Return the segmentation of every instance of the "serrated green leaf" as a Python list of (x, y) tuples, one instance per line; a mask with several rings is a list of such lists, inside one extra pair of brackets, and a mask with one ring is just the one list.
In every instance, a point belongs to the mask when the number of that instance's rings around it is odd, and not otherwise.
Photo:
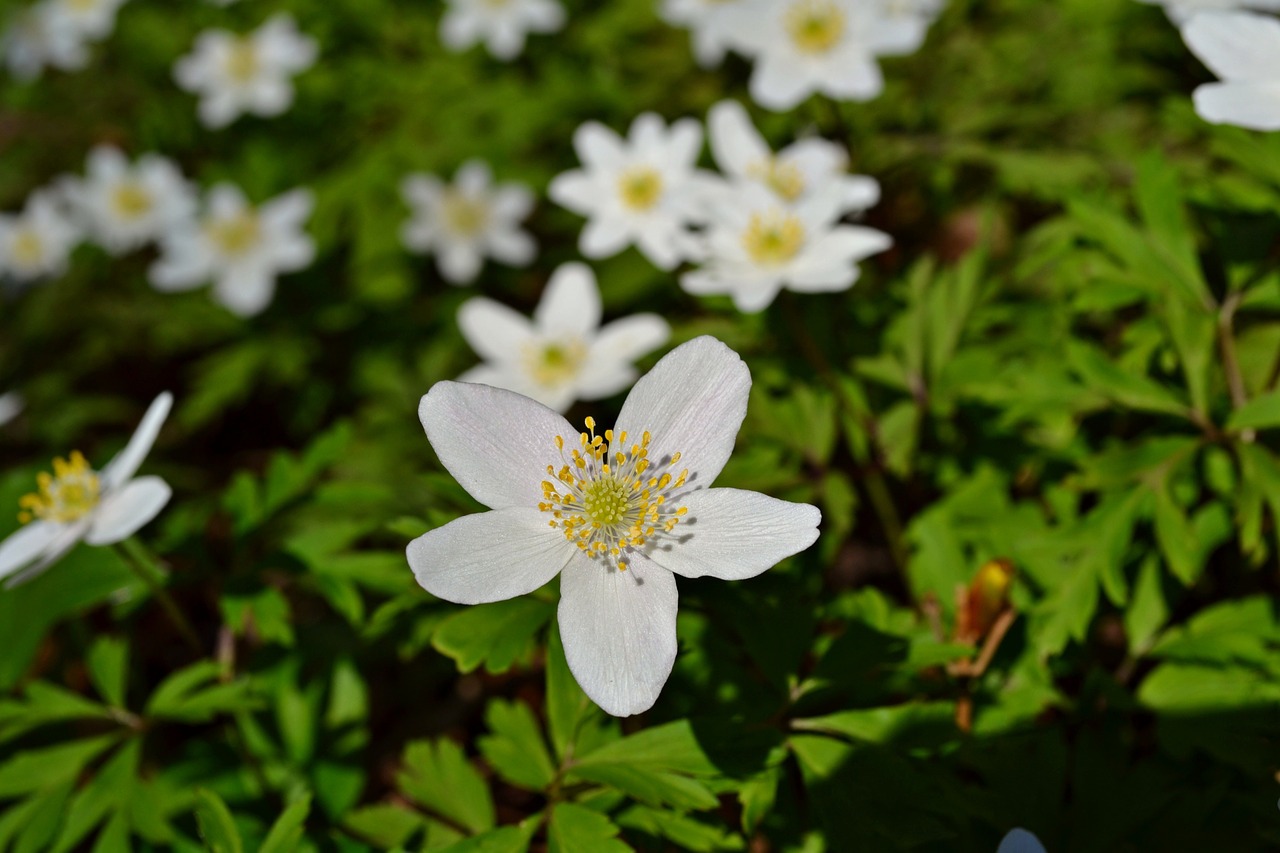
[(548, 836), (550, 853), (627, 853), (630, 848), (616, 837), (620, 829), (606, 816), (589, 808), (570, 803), (559, 803), (554, 806), (549, 823)]
[(486, 723), (492, 734), (480, 738), (477, 743), (480, 752), (499, 775), (513, 784), (536, 791), (542, 791), (550, 785), (556, 774), (555, 766), (544, 742), (540, 726), (527, 705), (498, 699), (491, 702), (486, 711)]
[(449, 740), (415, 742), (409, 745), (405, 752), (403, 769), (397, 776), (398, 785), (405, 794), (423, 806), (475, 833), (491, 828), (495, 822), (494, 808), (488, 787), (483, 779), (466, 758), (461, 748)]
[(197, 789), (196, 794), (196, 807), (195, 812), (200, 835), (207, 849), (214, 853), (243, 853), (243, 842), (231, 813), (222, 799), (215, 793), (207, 789)]
[(468, 607), (447, 618), (436, 630), (431, 643), (437, 650), (456, 661), (461, 672), (470, 672), (483, 663), (488, 672), (497, 673), (506, 671), (513, 663), (530, 650), (534, 636), (552, 616), (554, 605), (528, 596), (510, 600)]

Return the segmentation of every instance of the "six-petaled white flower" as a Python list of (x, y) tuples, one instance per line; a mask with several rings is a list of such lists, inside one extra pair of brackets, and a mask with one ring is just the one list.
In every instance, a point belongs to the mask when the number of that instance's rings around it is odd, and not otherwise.
[(411, 251), (435, 254), (441, 274), (451, 283), (460, 285), (472, 282), (479, 273), (485, 257), (490, 256), (506, 264), (522, 266), (531, 262), (536, 254), (535, 241), (518, 226), (534, 207), (534, 196), (528, 188), (518, 183), (493, 184), (489, 167), (480, 160), (470, 160), (458, 169), (453, 185), (446, 185), (433, 175), (411, 174), (401, 183), (401, 194), (413, 213), (401, 230), (402, 243)]
[(739, 24), (736, 16), (747, 0), (664, 0), (661, 9), (661, 16), (670, 24), (687, 27), (691, 31), (694, 55), (699, 64), (705, 67), (717, 65), (721, 62), (727, 50), (735, 46)]
[(580, 251), (589, 258), (611, 257), (633, 243), (657, 267), (672, 270), (691, 251), (687, 228), (700, 220), (710, 178), (694, 167), (702, 144), (702, 130), (696, 121), (681, 118), (668, 128), (657, 114), (643, 113), (633, 121), (626, 141), (598, 122), (588, 121), (576, 130), (573, 144), (584, 168), (557, 175), (547, 193), (556, 203), (589, 218), (579, 238)]
[(164, 291), (190, 290), (212, 280), (214, 298), (238, 316), (251, 316), (264, 310), (272, 301), (277, 275), (307, 268), (314, 260), (315, 244), (302, 228), (315, 206), (311, 191), (299, 188), (252, 207), (239, 188), (229, 184), (219, 184), (209, 191), (206, 214), (198, 221), (191, 221), (168, 233), (161, 241), (161, 257), (150, 269), (150, 280), (156, 289)]
[(633, 384), (638, 374), (632, 362), (664, 344), (671, 334), (666, 321), (654, 314), (633, 315), (601, 327), (602, 304), (593, 271), (579, 262), (560, 266), (553, 274), (531, 320), (500, 303), (482, 297), (469, 300), (459, 309), (458, 323), (467, 342), (487, 361), (460, 376), (459, 381), (485, 384), (518, 392), (562, 413), (576, 400), (593, 400), (612, 396)]
[(252, 33), (242, 36), (223, 30), (207, 30), (198, 36), (192, 52), (179, 59), (174, 67), (174, 77), (182, 88), (201, 95), (198, 111), (202, 123), (211, 128), (225, 127), (244, 113), (267, 117), (280, 115), (288, 109), (294, 98), (293, 76), (311, 67), (316, 61), (318, 49), (315, 41), (299, 32), (292, 17), (282, 13), (274, 16)]
[(1034, 834), (1021, 828), (1016, 828), (1006, 833), (995, 853), (1046, 853), (1044, 846)]
[(80, 230), (61, 209), (50, 191), (38, 191), (29, 198), (20, 215), (0, 215), (0, 274), (23, 282), (60, 275), (65, 269), (70, 255), (81, 237)]
[(125, 448), (98, 472), (90, 468), (83, 454), (73, 452), (68, 459), (55, 459), (53, 474), (43, 473), (38, 477), (38, 490), (20, 499), (22, 526), (0, 544), (0, 578), (7, 578), (8, 587), (28, 579), (51, 565), (81, 540), (93, 545), (108, 545), (124, 540), (153, 519), (169, 501), (171, 489), (159, 476), (134, 477), (157, 437), (172, 404), (172, 396), (166, 392), (155, 399)]
[(97, 146), (89, 153), (85, 177), (64, 179), (63, 192), (80, 224), (92, 240), (114, 254), (120, 254), (139, 247), (159, 237), (191, 216), (196, 208), (196, 191), (183, 177), (173, 162), (156, 154), (144, 154), (131, 165), (120, 150), (107, 146)]
[(13, 77), (23, 80), (36, 79), (46, 66), (66, 71), (80, 70), (88, 63), (89, 55), (84, 38), (59, 17), (57, 10), (50, 3), (43, 2), (19, 11), (10, 18), (0, 39), (0, 54)]
[(750, 373), (738, 355), (715, 338), (700, 337), (669, 352), (628, 394), (613, 429), (598, 434), (591, 419), (581, 434), (559, 414), (522, 395), (484, 385), (440, 381), (423, 398), (418, 412), (428, 437), (443, 465), (489, 512), (466, 516), (421, 536), (408, 546), (407, 557), (419, 583), (435, 596), (466, 605), (525, 595), (560, 575), (559, 627), (569, 668), (586, 693), (608, 713), (623, 716), (640, 713), (654, 704), (676, 660), (677, 575), (738, 580), (756, 576), (817, 540), (818, 509), (732, 488), (709, 488), (729, 458), (747, 407)]
[(447, 0), (448, 6), (440, 22), (440, 37), (446, 48), (455, 51), (464, 50), (482, 41), (491, 55), (505, 61), (513, 59), (523, 51), (527, 33), (552, 33), (562, 28), (565, 21), (564, 9), (557, 0)]
[(1196, 112), (1206, 121), (1217, 124), (1229, 124), (1262, 131), (1280, 130), (1280, 21), (1272, 17), (1244, 12), (1213, 12), (1195, 15), (1182, 28), (1183, 39), (1194, 54), (1220, 78), (1222, 82), (1200, 85), (1193, 94)]

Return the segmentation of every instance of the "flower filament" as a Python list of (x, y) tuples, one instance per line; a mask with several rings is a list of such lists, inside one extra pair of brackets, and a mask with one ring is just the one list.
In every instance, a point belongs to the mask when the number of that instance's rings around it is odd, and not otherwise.
[(642, 212), (653, 208), (660, 200), (663, 190), (662, 176), (653, 168), (646, 166), (634, 166), (625, 170), (618, 179), (618, 190), (624, 206), (633, 211)]
[(18, 231), (12, 242), (11, 251), (12, 259), (17, 267), (30, 269), (36, 267), (44, 259), (44, 247), (39, 235), (31, 228), (26, 228)]
[(224, 67), (227, 74), (234, 82), (241, 84), (247, 84), (257, 77), (260, 71), (260, 63), (256, 45), (251, 37), (236, 38), (229, 47), (224, 60)]
[(150, 212), (153, 206), (153, 199), (151, 193), (140, 184), (134, 181), (127, 181), (117, 186), (112, 193), (111, 200), (114, 207), (121, 218), (128, 220), (140, 218)]
[(570, 340), (566, 342), (541, 342), (529, 345), (525, 353), (525, 363), (530, 375), (537, 384), (546, 387), (556, 387), (571, 381), (579, 374), (587, 355), (587, 347), (580, 340)]
[(446, 191), (441, 204), (441, 214), (446, 228), (454, 234), (461, 237), (473, 237), (483, 232), (489, 223), (490, 215), (489, 207), (483, 200), (473, 198), (456, 191)]
[(257, 216), (250, 212), (244, 212), (210, 222), (206, 227), (206, 232), (210, 240), (222, 250), (226, 255), (235, 256), (243, 254), (258, 244), (261, 237), (261, 231)]
[(775, 211), (768, 214), (753, 214), (742, 237), (743, 247), (751, 260), (762, 266), (780, 266), (795, 257), (803, 247), (805, 240), (805, 230), (799, 218), (792, 214), (782, 211)]
[(787, 12), (785, 26), (797, 50), (807, 54), (824, 54), (830, 52), (840, 41), (846, 29), (845, 14), (830, 0), (797, 0)]
[(646, 430), (638, 443), (627, 444), (629, 433), (606, 430), (603, 436), (595, 435), (595, 420), (589, 416), (585, 422), (589, 432), (580, 433), (578, 448), (572, 448), (566, 458), (564, 438), (556, 435), (555, 442), (563, 463), (559, 469), (547, 465), (548, 480), (542, 482), (543, 499), (538, 508), (552, 516), (550, 524), (589, 557), (627, 570), (626, 549), (643, 547), (655, 536), (672, 531), (687, 512), (687, 507), (673, 505), (674, 493), (683, 487), (688, 477), (688, 468), (673, 476), (671, 472), (682, 456), (678, 451), (664, 464), (653, 462), (648, 458), (651, 434)]
[(783, 162), (775, 158), (769, 158), (752, 164), (747, 170), (747, 174), (763, 183), (776, 194), (788, 202), (794, 202), (802, 196), (805, 190), (804, 176), (798, 167), (792, 163)]
[(65, 523), (76, 521), (88, 513), (98, 504), (100, 497), (100, 482), (98, 476), (89, 466), (84, 456), (78, 451), (73, 451), (67, 460), (56, 458), (53, 462), (54, 473), (41, 472), (37, 477), (38, 491), (22, 497), (19, 502), (20, 508), (19, 519), (23, 524), (38, 520)]

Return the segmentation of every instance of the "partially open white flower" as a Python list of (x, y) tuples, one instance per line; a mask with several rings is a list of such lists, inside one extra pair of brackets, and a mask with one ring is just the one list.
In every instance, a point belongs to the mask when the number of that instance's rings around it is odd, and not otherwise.
[(79, 70), (88, 63), (89, 55), (84, 38), (62, 20), (51, 3), (41, 2), (16, 13), (9, 21), (0, 39), (0, 55), (12, 75), (18, 79), (29, 80), (37, 78), (46, 66), (66, 71)]
[(62, 190), (75, 215), (90, 238), (113, 254), (122, 254), (159, 237), (191, 216), (196, 208), (195, 189), (183, 177), (173, 162), (156, 154), (144, 154), (132, 165), (119, 150), (108, 146), (97, 146), (88, 155), (85, 178), (65, 178)]
[(1016, 828), (1007, 833), (1000, 843), (996, 853), (1046, 853), (1045, 848), (1034, 834), (1020, 828)]
[(756, 62), (749, 86), (752, 98), (760, 105), (773, 110), (789, 110), (817, 91), (839, 100), (865, 101), (880, 95), (884, 85), (876, 56), (913, 53), (922, 43), (927, 30), (927, 19), (913, 15), (888, 15), (881, 0), (751, 0), (737, 17), (739, 39)]
[(401, 193), (413, 213), (401, 230), (402, 243), (411, 251), (435, 254), (440, 271), (447, 281), (459, 285), (471, 283), (479, 273), (486, 255), (509, 265), (525, 266), (536, 256), (536, 245), (531, 236), (518, 226), (534, 206), (534, 196), (528, 188), (518, 183), (493, 184), (489, 167), (480, 160), (470, 160), (459, 168), (452, 185), (446, 185), (433, 175), (411, 174), (401, 183)]
[(563, 413), (574, 401), (600, 399), (614, 395), (634, 383), (638, 375), (633, 362), (665, 343), (670, 335), (669, 325), (657, 314), (632, 315), (601, 327), (602, 309), (600, 294), (592, 271), (581, 263), (567, 263), (556, 269), (531, 320), (502, 304), (482, 297), (469, 300), (460, 307), (458, 322), (465, 339), (486, 362), (461, 375), (459, 381), (485, 384), (518, 392)]
[(277, 275), (307, 268), (315, 258), (315, 244), (302, 228), (315, 206), (311, 191), (302, 188), (289, 191), (254, 208), (238, 187), (221, 183), (209, 191), (205, 215), (198, 221), (192, 221), (168, 233), (161, 241), (161, 255), (148, 274), (155, 289), (168, 292), (189, 290), (212, 281), (214, 299), (239, 316), (251, 316), (264, 310), (273, 299)]
[(736, 34), (739, 27), (735, 16), (747, 0), (664, 0), (659, 14), (670, 24), (686, 27), (691, 31), (694, 55), (699, 64), (705, 67), (719, 65), (728, 49), (736, 46)]
[(1179, 24), (1184, 23), (1197, 13), (1204, 12), (1249, 9), (1264, 11), (1280, 10), (1280, 0), (1137, 0), (1143, 3), (1153, 5), (1162, 5), (1170, 19)]
[(82, 454), (74, 451), (67, 460), (54, 459), (52, 475), (43, 472), (38, 478), (38, 490), (20, 499), (22, 527), (0, 543), (0, 578), (7, 578), (7, 587), (28, 579), (51, 565), (81, 540), (93, 545), (109, 545), (127, 538), (154, 518), (169, 501), (171, 489), (159, 476), (133, 477), (153, 444), (172, 405), (172, 397), (166, 391), (154, 400), (126, 447), (100, 471), (92, 470)]
[(18, 416), (24, 410), (25, 406), (23, 398), (16, 392), (7, 392), (0, 395), (0, 426), (7, 424)]
[(704, 237), (704, 266), (681, 275), (680, 285), (691, 294), (729, 294), (740, 311), (753, 312), (766, 308), (783, 288), (806, 293), (841, 291), (849, 288), (859, 276), (857, 261), (890, 248), (892, 240), (887, 234), (868, 227), (838, 224), (844, 197), (838, 187), (816, 194), (789, 206), (758, 184), (747, 184), (718, 200), (716, 214)]
[(174, 67), (174, 78), (183, 89), (200, 95), (199, 116), (204, 126), (212, 128), (225, 127), (244, 113), (267, 117), (280, 115), (288, 109), (294, 98), (293, 76), (311, 67), (316, 62), (318, 47), (314, 40), (300, 33), (291, 15), (281, 13), (274, 16), (256, 30), (242, 37), (224, 30), (207, 30), (198, 36), (192, 52), (179, 59)]
[(445, 46), (452, 51), (464, 50), (482, 41), (492, 56), (505, 61), (513, 59), (523, 51), (527, 33), (553, 33), (563, 27), (565, 20), (564, 9), (557, 0), (447, 0), (448, 6), (440, 22), (440, 37)]
[(556, 203), (589, 218), (578, 240), (581, 253), (590, 258), (607, 258), (633, 244), (660, 269), (672, 269), (690, 253), (688, 226), (700, 220), (710, 179), (694, 167), (703, 141), (700, 125), (689, 118), (676, 121), (668, 128), (658, 115), (644, 112), (633, 121), (626, 140), (597, 122), (587, 121), (574, 134), (574, 147), (584, 168), (560, 174), (549, 185), (549, 195)]
[(80, 230), (60, 208), (51, 192), (39, 191), (30, 196), (20, 216), (0, 215), (0, 275), (11, 277), (22, 282), (60, 275), (65, 270), (71, 253), (81, 238)]
[(867, 176), (847, 174), (848, 159), (845, 150), (839, 145), (820, 138), (805, 139), (791, 144), (775, 155), (752, 123), (746, 111), (737, 101), (725, 100), (714, 105), (708, 115), (708, 132), (711, 151), (721, 171), (734, 181), (759, 183), (787, 203), (794, 203), (818, 193), (837, 188), (843, 199), (840, 212), (862, 212), (875, 205), (881, 196), (878, 182)]
[(419, 583), (435, 596), (464, 605), (496, 601), (532, 592), (560, 574), (559, 626), (569, 668), (586, 693), (607, 712), (623, 717), (651, 708), (670, 673), (676, 655), (677, 575), (739, 580), (757, 575), (817, 540), (818, 509), (732, 488), (709, 488), (729, 458), (747, 407), (751, 375), (739, 356), (715, 338), (700, 337), (673, 350), (632, 388), (612, 429), (597, 435), (592, 418), (582, 434), (556, 412), (514, 392), (478, 384), (439, 382), (423, 398), (418, 411), (428, 437), (443, 465), (473, 497), (493, 510), (460, 518), (409, 543), (406, 555)]
[(1210, 12), (1193, 16), (1182, 28), (1182, 37), (1193, 53), (1220, 78), (1222, 82), (1200, 85), (1193, 94), (1196, 112), (1206, 121), (1217, 124), (1229, 124), (1262, 131), (1280, 130), (1280, 20), (1268, 16), (1244, 12)]
[(95, 41), (106, 38), (114, 28), (118, 10), (128, 0), (43, 0), (49, 4), (56, 21), (56, 25), (65, 26), (81, 37)]

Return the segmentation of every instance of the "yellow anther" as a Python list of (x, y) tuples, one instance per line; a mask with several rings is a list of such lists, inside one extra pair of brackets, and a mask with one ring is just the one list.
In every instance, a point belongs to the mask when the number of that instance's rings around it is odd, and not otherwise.
[(19, 498), (20, 509), (19, 518), (24, 524), (38, 519), (60, 523), (66, 523), (77, 520), (87, 514), (98, 504), (100, 496), (100, 480), (81, 453), (74, 451), (66, 461), (60, 458), (53, 461), (54, 477), (42, 471), (37, 477), (38, 491)]

